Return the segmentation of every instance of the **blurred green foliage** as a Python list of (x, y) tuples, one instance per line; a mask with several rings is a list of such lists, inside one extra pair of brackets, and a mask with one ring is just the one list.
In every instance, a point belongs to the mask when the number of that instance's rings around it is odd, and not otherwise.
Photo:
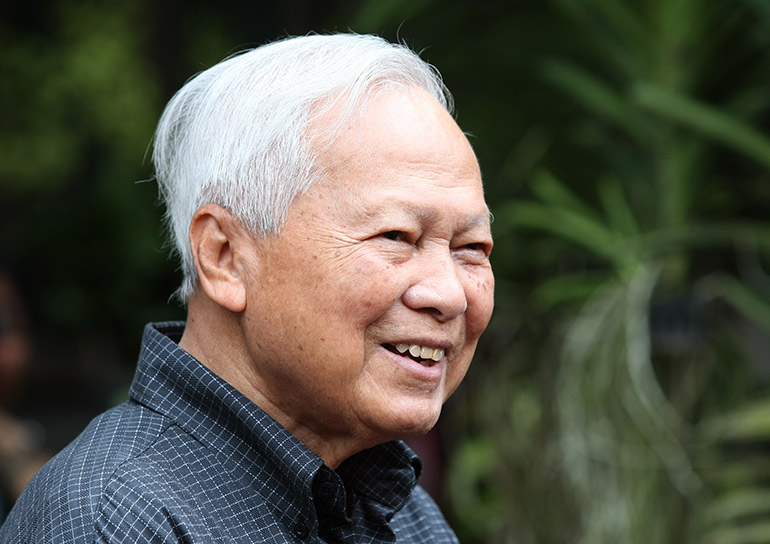
[(143, 322), (181, 316), (181, 310), (165, 303), (176, 284), (175, 264), (166, 258), (150, 167), (144, 159), (161, 106), (188, 76), (242, 47), (309, 30), (372, 32), (407, 43), (440, 69), (456, 99), (458, 123), (468, 132), (479, 157), (495, 222), (496, 313), (465, 384), (450, 402), (442, 424), (452, 458), (446, 486), (446, 509), (464, 543), (655, 542), (769, 543), (770, 397), (770, 284), (766, 271), (770, 238), (770, 137), (770, 6), (765, 0), (583, 0), (440, 2), (433, 0), (340, 0), (336, 2), (185, 2), (59, 0), (13, 8), (13, 17), (0, 22), (0, 195), (2, 249), (23, 272), (30, 304), (49, 349), (42, 354), (71, 362), (86, 377), (100, 376), (108, 358), (130, 368)]

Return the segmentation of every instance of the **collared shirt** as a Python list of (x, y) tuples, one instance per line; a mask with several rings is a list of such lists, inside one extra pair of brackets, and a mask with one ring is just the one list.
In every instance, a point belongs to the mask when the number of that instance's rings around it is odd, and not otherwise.
[(422, 464), (401, 442), (390, 442), (356, 454), (333, 471), (294, 436), (244, 396), (175, 344), (184, 329), (181, 323), (149, 325), (145, 330), (138, 367), (130, 392), (130, 400), (96, 418), (77, 439), (58, 454), (30, 483), (0, 530), (0, 544), (63, 544), (100, 542), (145, 543), (362, 542), (456, 543), (456, 538), (434, 503), (416, 483)]

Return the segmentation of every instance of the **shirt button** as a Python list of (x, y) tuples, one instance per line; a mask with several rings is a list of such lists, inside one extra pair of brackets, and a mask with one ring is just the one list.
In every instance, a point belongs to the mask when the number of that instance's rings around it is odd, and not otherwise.
[(296, 537), (303, 540), (308, 537), (310, 531), (306, 525), (302, 522), (298, 522), (298, 523), (294, 525), (293, 532)]
[(334, 485), (329, 482), (325, 482), (320, 485), (319, 489), (319, 493), (323, 498), (327, 498), (331, 497), (334, 493)]

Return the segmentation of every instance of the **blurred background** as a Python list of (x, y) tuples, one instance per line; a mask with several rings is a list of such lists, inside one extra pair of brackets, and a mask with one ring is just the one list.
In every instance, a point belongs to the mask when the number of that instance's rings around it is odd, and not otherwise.
[(456, 118), (477, 149), (495, 222), (496, 312), (465, 383), (448, 404), (440, 426), (444, 461), (438, 498), (464, 543), (770, 543), (770, 362), (770, 3), (765, 0), (455, 0), (206, 1), (202, 0), (26, 0), (0, 8), (0, 218), (0, 292), (0, 431), (8, 449), (54, 453), (73, 438), (94, 415), (126, 398), (144, 323), (184, 317), (170, 297), (180, 279), (176, 263), (169, 258), (148, 153), (152, 134), (163, 105), (186, 79), (236, 51), (289, 35), (350, 30), (403, 41), (440, 69), (457, 102)]

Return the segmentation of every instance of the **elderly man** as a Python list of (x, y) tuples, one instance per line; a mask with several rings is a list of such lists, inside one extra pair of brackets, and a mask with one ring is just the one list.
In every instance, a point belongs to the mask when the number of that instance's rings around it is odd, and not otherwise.
[(437, 421), (443, 403), (461, 382), (493, 308), (493, 277), (488, 258), (493, 243), (479, 170), (472, 148), (448, 112), (448, 97), (436, 72), (407, 49), (370, 36), (334, 35), (296, 38), (270, 44), (228, 59), (190, 80), (169, 103), (158, 126), (154, 151), (155, 167), (185, 276), (179, 293), (189, 306), (187, 323), (148, 325), (129, 401), (101, 415), (33, 479), (0, 532), (1, 543), (146, 542), (456, 542), (455, 536), (428, 495), (416, 484), (422, 464), (399, 439), (428, 431)]

